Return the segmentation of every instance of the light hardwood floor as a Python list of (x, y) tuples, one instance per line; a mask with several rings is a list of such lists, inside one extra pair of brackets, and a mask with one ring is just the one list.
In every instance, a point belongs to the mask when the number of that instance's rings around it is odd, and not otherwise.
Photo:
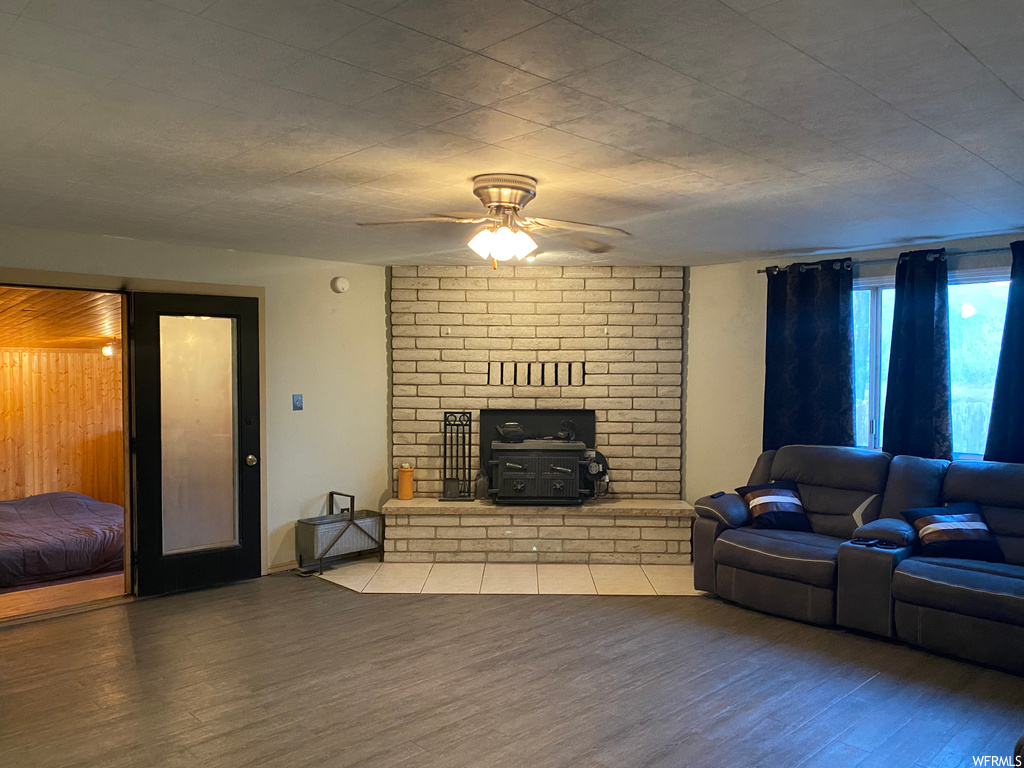
[(111, 575), (98, 576), (55, 584), (0, 592), (0, 620), (3, 620), (50, 610), (74, 606), (93, 601), (112, 598), (124, 595), (125, 578), (123, 572)]
[(704, 766), (945, 768), (971, 765), (973, 754), (1008, 754), (1024, 726), (1024, 682), (1021, 678), (852, 634), (776, 619), (703, 597), (627, 596), (356, 594), (320, 580), (281, 574), (241, 584), (123, 605), (0, 630), (0, 764), (14, 768), (239, 768), (619, 768)]

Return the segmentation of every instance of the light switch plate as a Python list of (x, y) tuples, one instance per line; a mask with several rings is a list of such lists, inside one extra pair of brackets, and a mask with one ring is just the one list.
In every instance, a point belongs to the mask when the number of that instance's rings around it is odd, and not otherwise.
[(292, 394), (292, 401), (293, 411), (299, 411), (303, 410), (303, 394)]

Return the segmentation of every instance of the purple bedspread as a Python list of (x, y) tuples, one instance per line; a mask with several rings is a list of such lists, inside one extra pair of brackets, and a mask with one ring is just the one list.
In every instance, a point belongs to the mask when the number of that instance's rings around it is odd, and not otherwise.
[(102, 502), (77, 493), (59, 492), (38, 495), (15, 501), (0, 501), (0, 588), (16, 586), (123, 568), (124, 511), (121, 506)]

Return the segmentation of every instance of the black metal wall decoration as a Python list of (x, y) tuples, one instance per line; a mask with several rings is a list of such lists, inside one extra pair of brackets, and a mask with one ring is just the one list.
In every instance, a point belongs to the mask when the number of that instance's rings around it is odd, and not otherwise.
[(492, 362), (488, 366), (488, 385), (539, 386), (549, 386), (572, 387), (586, 385), (586, 362)]
[(470, 412), (445, 412), (443, 427), (443, 454), (442, 479), (443, 499), (472, 501), (474, 497), (471, 473), (472, 417)]

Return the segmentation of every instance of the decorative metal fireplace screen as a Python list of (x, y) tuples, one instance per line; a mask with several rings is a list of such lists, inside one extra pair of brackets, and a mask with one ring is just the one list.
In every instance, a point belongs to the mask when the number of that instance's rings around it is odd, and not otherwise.
[(473, 494), (471, 471), (472, 419), (471, 412), (444, 412), (442, 477), (443, 499), (448, 500), (472, 500)]

